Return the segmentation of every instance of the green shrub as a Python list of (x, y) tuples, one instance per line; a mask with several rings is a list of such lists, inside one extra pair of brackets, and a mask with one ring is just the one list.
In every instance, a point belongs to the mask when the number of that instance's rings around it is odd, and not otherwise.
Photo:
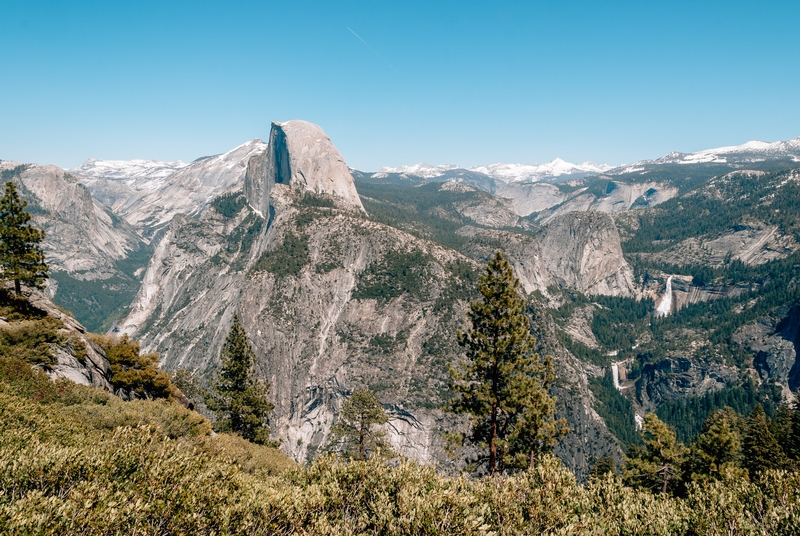
[(159, 368), (159, 357), (156, 352), (145, 354), (140, 354), (140, 346), (138, 342), (131, 341), (126, 334), (119, 338), (96, 335), (92, 337), (105, 351), (111, 366), (111, 383), (116, 391), (121, 389), (140, 398), (172, 398), (178, 396), (177, 390), (171, 383), (168, 375)]
[(287, 232), (283, 238), (283, 243), (271, 251), (264, 252), (261, 257), (255, 264), (252, 271), (267, 271), (275, 274), (277, 277), (298, 276), (302, 268), (310, 262), (308, 246), (308, 236), (304, 234), (297, 235), (291, 232)]
[(237, 215), (246, 204), (247, 202), (245, 196), (240, 192), (236, 192), (234, 193), (224, 194), (217, 197), (212, 200), (211, 205), (219, 214), (228, 219), (230, 219)]
[(380, 303), (384, 303), (405, 293), (420, 299), (424, 299), (427, 285), (425, 274), (430, 260), (430, 256), (420, 251), (416, 250), (411, 252), (393, 251), (386, 252), (383, 257), (373, 262), (361, 275), (357, 286), (352, 295), (352, 299), (375, 299)]

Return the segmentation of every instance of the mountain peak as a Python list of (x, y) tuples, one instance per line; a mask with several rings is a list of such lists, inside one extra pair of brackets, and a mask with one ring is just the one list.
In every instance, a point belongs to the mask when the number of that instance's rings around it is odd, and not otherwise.
[(270, 134), (270, 140), (265, 156), (266, 160), (264, 169), (254, 163), (246, 181), (245, 189), (250, 205), (265, 213), (269, 202), (269, 192), (274, 184), (285, 184), (294, 189), (330, 196), (345, 206), (364, 210), (354, 184), (353, 178), (343, 158), (320, 126), (299, 119), (285, 122), (273, 122)]

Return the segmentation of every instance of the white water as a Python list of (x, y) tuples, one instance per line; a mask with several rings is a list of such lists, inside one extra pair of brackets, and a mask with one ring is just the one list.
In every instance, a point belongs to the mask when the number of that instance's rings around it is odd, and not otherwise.
[(661, 301), (656, 310), (656, 316), (666, 316), (670, 314), (672, 305), (672, 276), (669, 276), (667, 281), (664, 295)]
[(619, 371), (618, 364), (614, 362), (611, 366), (613, 380), (614, 386), (617, 390), (621, 390), (621, 387), (619, 381)]

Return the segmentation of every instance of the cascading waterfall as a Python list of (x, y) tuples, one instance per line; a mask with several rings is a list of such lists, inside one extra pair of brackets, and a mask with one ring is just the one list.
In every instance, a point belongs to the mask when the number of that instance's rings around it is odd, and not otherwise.
[(666, 316), (670, 314), (672, 305), (672, 276), (669, 276), (667, 281), (664, 295), (660, 303), (656, 309), (656, 316)]
[(619, 371), (618, 364), (614, 362), (611, 366), (613, 381), (614, 387), (619, 391), (621, 391), (621, 387), (619, 381)]

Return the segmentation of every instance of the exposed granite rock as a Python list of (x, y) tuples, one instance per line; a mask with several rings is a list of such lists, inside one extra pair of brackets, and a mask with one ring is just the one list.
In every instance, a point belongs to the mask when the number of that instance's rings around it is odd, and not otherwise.
[(733, 340), (754, 355), (753, 365), (762, 379), (778, 382), (791, 392), (796, 392), (800, 384), (800, 362), (798, 358), (800, 342), (800, 305), (795, 304), (789, 307), (781, 307), (774, 315), (761, 317), (756, 321), (741, 327), (733, 336)]
[(559, 216), (574, 212), (592, 211), (597, 212), (612, 213), (655, 206), (674, 197), (678, 194), (678, 189), (667, 184), (652, 182), (633, 182), (609, 181), (601, 191), (595, 191), (595, 188), (589, 189), (580, 189), (573, 192), (562, 202), (538, 213), (536, 217), (537, 222), (545, 224)]
[(518, 183), (503, 183), (496, 189), (496, 194), (502, 197), (509, 199), (515, 209), (520, 216), (527, 216), (533, 213), (540, 212), (552, 207), (560, 204), (568, 199), (569, 195), (563, 192), (555, 185), (543, 182), (529, 183)]
[(310, 192), (314, 194), (331, 196), (342, 208), (355, 208), (364, 212), (363, 206), (354, 185), (352, 176), (341, 155), (320, 127), (306, 121), (294, 120), (283, 123), (273, 121), (268, 148), (254, 156), (253, 162), (248, 164), (248, 173), (245, 183), (245, 193), (251, 206), (262, 214), (267, 214), (269, 210), (271, 188), (276, 184), (284, 184), (295, 190)]
[(612, 218), (607, 214), (599, 212), (569, 213), (553, 219), (544, 229), (540, 237), (542, 262), (544, 266), (561, 287), (574, 289), (587, 294), (597, 294), (617, 296), (632, 296), (635, 291), (633, 271), (623, 257), (619, 234)]
[(644, 366), (641, 376), (636, 382), (636, 396), (638, 404), (648, 411), (653, 411), (664, 402), (692, 397), (702, 396), (710, 391), (717, 390), (736, 383), (740, 374), (736, 367), (731, 367), (718, 363), (691, 360), (681, 357), (664, 359)]
[[(80, 323), (57, 307), (42, 293), (38, 290), (23, 286), (23, 294), (32, 308), (60, 321), (64, 325), (60, 329), (63, 333), (71, 335), (81, 344), (85, 346), (86, 354), (85, 359), (78, 359), (71, 348), (53, 345), (51, 349), (57, 360), (57, 364), (41, 368), (53, 379), (66, 378), (76, 383), (113, 391), (110, 381), (110, 364), (102, 348), (89, 338), (85, 329)], [(13, 283), (8, 282), (3, 285), (7, 291), (11, 292), (13, 288)], [(13, 323), (3, 322), (10, 327)], [(0, 330), (5, 326), (0, 325)]]
[(110, 207), (115, 214), (137, 230), (145, 240), (149, 241), (168, 225), (174, 216), (179, 213), (198, 214), (215, 197), (241, 183), (245, 175), (251, 156), (263, 152), (267, 146), (260, 140), (254, 139), (223, 154), (198, 159), (187, 166), (181, 168), (161, 182), (157, 188), (143, 187), (139, 189), (119, 186), (119, 182), (109, 179), (86, 178), (82, 180), (110, 203)]
[(592, 465), (598, 459), (605, 456), (611, 456), (621, 465), (623, 458), (622, 451), (617, 441), (609, 431), (604, 420), (598, 415), (593, 406), (594, 396), (589, 388), (588, 378), (605, 373), (600, 367), (581, 362), (565, 349), (557, 337), (555, 325), (552, 319), (540, 304), (534, 301), (531, 308), (533, 332), (537, 339), (536, 351), (543, 355), (553, 355), (556, 380), (550, 392), (558, 398), (557, 402), (558, 416), (567, 418), (570, 432), (554, 449), (554, 453), (566, 463), (575, 473), (579, 480), (587, 478)]
[[(141, 339), (144, 349), (160, 351), (165, 369), (184, 367), (208, 374), (218, 366), (219, 352), (235, 312), (239, 314), (255, 349), (258, 374), (271, 384), (274, 404), (272, 427), (285, 452), (298, 461), (308, 459), (326, 445), (330, 429), (345, 397), (356, 388), (368, 387), (377, 393), (391, 415), (387, 428), (392, 446), (410, 458), (456, 471), (461, 462), (447, 458), (441, 433), (461, 429), (461, 420), (440, 410), (447, 395), (448, 367), (459, 355), (455, 332), (465, 327), (467, 303), (475, 289), (459, 270), (468, 265), (479, 271), (480, 264), (452, 251), (389, 226), (369, 221), (349, 195), (353, 180), (341, 172), (339, 156), (317, 127), (273, 125), (270, 148), (250, 158), (244, 188), (249, 204), (230, 220), (208, 206), (198, 218), (176, 217), (156, 249), (135, 304), (120, 329)], [(584, 370), (571, 356), (559, 354), (557, 368), (563, 371), (559, 407), (576, 432), (562, 448), (568, 463), (584, 475), (589, 459), (614, 451), (604, 424), (593, 412)], [(306, 203), (305, 194), (309, 191), (335, 201), (333, 208)], [(521, 247), (539, 247), (533, 237), (521, 237)], [(315, 155), (328, 155), (331, 163), (305, 161)], [(517, 260), (515, 266), (530, 263), (528, 258)], [(335, 180), (317, 175), (332, 172)], [(592, 440), (578, 436), (587, 430)], [(542, 338), (556, 344), (556, 337)], [(410, 272), (414, 278), (401, 279)]]
[(43, 248), (52, 271), (63, 271), (83, 279), (106, 279), (117, 273), (114, 261), (125, 258), (130, 251), (138, 249), (140, 240), (129, 226), (115, 221), (106, 208), (94, 200), (89, 190), (73, 176), (58, 167), (46, 165), (21, 165), (9, 162), (0, 162), (0, 169), (18, 171), (12, 178), (20, 190), (20, 196), (28, 201), (32, 209), (34, 225), (46, 231)]

